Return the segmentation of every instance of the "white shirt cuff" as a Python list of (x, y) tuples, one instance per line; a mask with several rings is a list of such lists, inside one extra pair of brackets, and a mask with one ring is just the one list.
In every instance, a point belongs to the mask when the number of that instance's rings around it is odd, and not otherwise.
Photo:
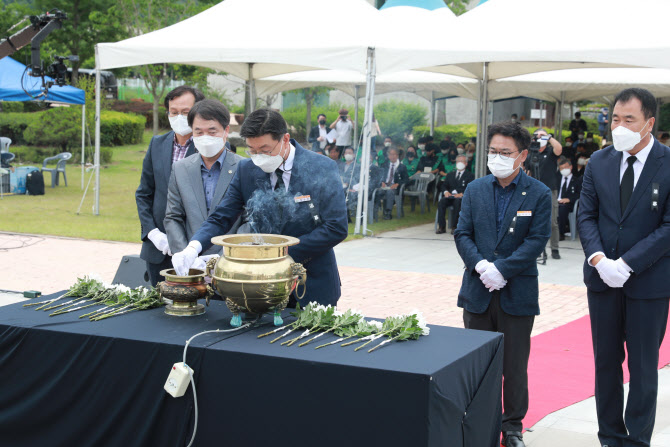
[(202, 247), (199, 241), (195, 240), (193, 240), (189, 242), (188, 247), (190, 247), (196, 250), (197, 254), (198, 254), (202, 251)]
[(599, 255), (601, 255), (604, 257), (606, 257), (604, 253), (599, 251), (594, 253), (588, 258), (588, 264), (593, 267), (596, 267), (591, 264), (591, 260), (595, 257)]

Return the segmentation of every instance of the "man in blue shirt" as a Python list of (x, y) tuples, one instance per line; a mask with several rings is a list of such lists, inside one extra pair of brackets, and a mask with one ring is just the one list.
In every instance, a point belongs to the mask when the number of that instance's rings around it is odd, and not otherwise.
[(507, 121), (490, 126), (488, 137), (488, 167), (492, 174), (473, 181), (469, 184), (463, 196), (457, 229), (454, 234), (456, 245), (466, 267), (458, 299), (458, 306), (463, 308), (464, 326), (469, 329), (496, 331), (504, 334), (503, 389), (502, 444), (507, 447), (523, 447), (522, 422), (528, 410), (528, 381), (527, 368), (530, 351), (530, 338), (535, 316), (539, 314), (538, 272), (536, 258), (542, 252), (551, 232), (551, 191), (547, 186), (525, 174), (521, 168), (527, 156), (531, 138), (527, 130), (515, 122)]
[[(238, 163), (244, 158), (226, 150), (226, 142), (229, 129), (230, 114), (224, 105), (215, 100), (204, 100), (195, 104), (188, 115), (188, 123), (193, 129), (193, 141), (198, 152), (174, 164), (168, 187), (167, 205), (164, 223), (170, 248), (175, 253), (183, 250), (197, 230), (222, 200), (237, 169)], [(212, 255), (221, 253), (221, 246), (213, 246), (202, 254), (190, 267), (195, 268), (203, 268), (207, 259)], [(231, 232), (236, 230), (236, 225)]]

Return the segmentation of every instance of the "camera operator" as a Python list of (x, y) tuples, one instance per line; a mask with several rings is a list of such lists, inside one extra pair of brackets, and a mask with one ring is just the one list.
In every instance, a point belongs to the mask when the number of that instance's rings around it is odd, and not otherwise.
[(337, 120), (330, 125), (330, 128), (335, 130), (337, 134), (336, 139), (336, 144), (340, 150), (340, 153), (343, 153), (347, 146), (352, 146), (353, 123), (348, 116), (348, 110), (343, 108), (339, 110), (339, 116)]
[[(554, 138), (543, 129), (539, 129), (534, 132), (526, 165), (530, 175), (539, 180), (551, 190), (552, 196), (551, 223), (551, 236), (550, 241), (551, 253), (552, 259), (561, 259), (558, 248), (559, 236), (559, 231), (557, 218), (558, 214), (558, 192), (559, 182), (557, 161), (563, 150), (562, 145)], [(546, 251), (543, 255), (543, 261), (546, 260)]]

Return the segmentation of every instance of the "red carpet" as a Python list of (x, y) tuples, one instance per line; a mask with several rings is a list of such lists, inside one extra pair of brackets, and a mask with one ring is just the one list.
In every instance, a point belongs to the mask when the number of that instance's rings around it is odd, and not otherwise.
[[(523, 422), (525, 427), (531, 427), (548, 414), (593, 396), (594, 392), (594, 369), (589, 316), (586, 316), (552, 330), (538, 335), (532, 338), (529, 368), (529, 410)], [(670, 333), (667, 333), (660, 350), (659, 368), (670, 363)], [(628, 370), (624, 362), (624, 380), (628, 382)]]

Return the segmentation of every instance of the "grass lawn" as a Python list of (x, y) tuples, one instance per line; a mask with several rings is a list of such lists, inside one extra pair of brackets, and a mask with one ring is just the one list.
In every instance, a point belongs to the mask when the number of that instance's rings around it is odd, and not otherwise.
[[(84, 193), (81, 187), (81, 169), (79, 165), (67, 165), (68, 184), (65, 188), (62, 176), (60, 180), (61, 185), (52, 190), (50, 174), (45, 172), (45, 196), (6, 195), (0, 202), (0, 231), (53, 235), (82, 238), (134, 242), (139, 242), (140, 234), (140, 227), (134, 195), (140, 180), (142, 162), (151, 137), (151, 132), (145, 132), (144, 141), (140, 144), (114, 148), (112, 163), (101, 167), (100, 216), (93, 215), (94, 191), (94, 180), (92, 180), (79, 214), (76, 214)], [(368, 228), (375, 234), (434, 221), (434, 211), (420, 215), (418, 206), (414, 213), (410, 212), (408, 202), (405, 207), (405, 218), (368, 224)], [(349, 225), (349, 239), (353, 238), (354, 224)], [(84, 174), (85, 185), (93, 171)], [(244, 155), (244, 148), (239, 148), (239, 154)], [(33, 163), (35, 167), (42, 163)]]

